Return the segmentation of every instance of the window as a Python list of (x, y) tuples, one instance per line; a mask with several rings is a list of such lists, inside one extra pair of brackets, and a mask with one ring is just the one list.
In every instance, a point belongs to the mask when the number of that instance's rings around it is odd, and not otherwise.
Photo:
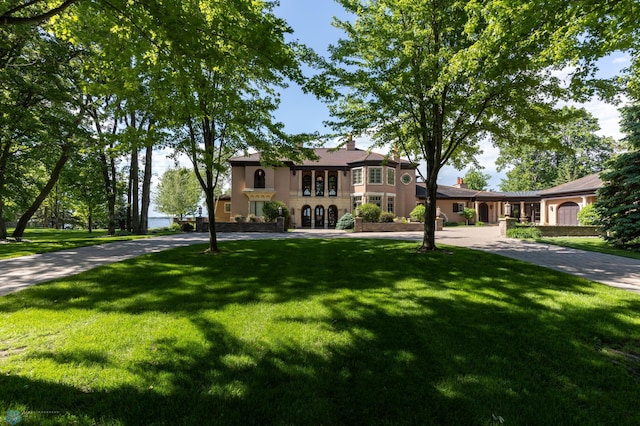
[(381, 208), (382, 206), (382, 197), (380, 196), (369, 196), (369, 202), (370, 204), (374, 204)]
[(394, 213), (394, 209), (395, 197), (391, 196), (388, 196), (387, 199), (387, 211), (393, 213)]
[(352, 198), (353, 202), (352, 203), (354, 213), (357, 207), (358, 208), (362, 203), (362, 196), (354, 196)]
[(231, 203), (227, 202), (225, 202), (224, 205), (224, 212), (226, 213), (230, 213), (231, 211)]
[(352, 172), (352, 184), (355, 185), (362, 185), (363, 181), (363, 171), (360, 167), (360, 169), (353, 169)]
[(263, 209), (265, 202), (263, 201), (251, 201), (250, 204), (250, 214), (252, 214), (259, 217), (263, 216)]
[(387, 170), (387, 184), (390, 185), (395, 185), (395, 169), (388, 167)]
[(409, 185), (407, 184), (411, 183), (412, 179), (411, 175), (407, 173), (406, 173), (401, 176), (401, 182), (405, 185)]
[(316, 176), (315, 189), (316, 196), (324, 196), (324, 177), (320, 175)]
[(312, 179), (311, 175), (304, 175), (302, 179), (303, 192), (303, 196), (311, 196), (311, 185)]
[(463, 202), (455, 202), (457, 203), (453, 203), (453, 212), (455, 213), (459, 213), (463, 212), (465, 207), (465, 203)]
[(337, 196), (337, 176), (335, 175), (330, 175), (328, 179), (328, 184), (329, 196)]
[(264, 170), (260, 169), (258, 169), (254, 174), (254, 188), (265, 188), (265, 174)]
[(381, 184), (383, 183), (382, 176), (382, 167), (369, 167), (368, 172), (368, 183), (371, 184)]

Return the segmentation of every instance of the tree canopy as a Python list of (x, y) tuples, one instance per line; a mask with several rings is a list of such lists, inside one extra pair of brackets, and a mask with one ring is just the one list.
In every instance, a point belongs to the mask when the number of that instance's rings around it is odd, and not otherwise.
[(563, 119), (559, 122), (549, 124), (550, 134), (541, 134), (527, 126), (520, 131), (522, 143), (514, 144), (498, 142), (500, 153), (496, 163), (499, 170), (506, 170), (506, 177), (499, 186), (502, 191), (527, 191), (544, 189), (565, 183), (603, 170), (605, 162), (614, 154), (616, 142), (610, 137), (599, 136), (596, 132), (600, 130), (597, 119), (583, 109), (564, 107), (558, 114)]
[[(451, 0), (419, 2), (407, 0), (338, 0), (354, 18), (335, 22), (344, 31), (346, 36), (331, 48), (331, 62), (318, 80), (326, 86), (333, 118), (330, 125), (342, 133), (368, 133), (378, 145), (395, 144), (412, 162), (426, 164), (423, 178), (426, 183), (425, 228), (422, 251), (435, 250), (436, 181), (439, 171), (447, 163), (460, 166), (468, 162), (478, 151), (478, 140), (489, 135), (497, 136), (502, 140), (516, 141), (517, 130), (527, 126), (542, 134), (549, 134), (549, 124), (559, 121), (556, 105), (559, 99), (577, 98), (593, 92), (595, 86), (589, 80), (593, 73), (593, 61), (611, 47), (599, 42), (610, 27), (600, 21), (601, 16), (631, 7), (629, 3), (601, 6), (593, 4), (533, 1), (478, 1), (460, 2)], [(565, 85), (552, 71), (573, 65), (571, 84)]]

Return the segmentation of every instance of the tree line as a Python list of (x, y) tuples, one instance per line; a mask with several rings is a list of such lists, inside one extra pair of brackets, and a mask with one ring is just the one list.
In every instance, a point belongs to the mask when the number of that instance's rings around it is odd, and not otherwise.
[[(89, 220), (103, 210), (110, 234), (124, 217), (132, 232), (146, 233), (153, 150), (164, 146), (189, 159), (204, 195), (211, 225), (215, 223), (214, 194), (229, 157), (252, 150), (259, 151), (266, 164), (277, 164), (283, 156), (295, 161), (312, 157), (311, 145), (319, 134), (287, 134), (274, 118), (281, 88), (292, 82), (326, 101), (332, 116), (328, 123), (335, 135), (367, 134), (379, 145), (391, 145), (416, 164), (427, 164), (421, 174), (427, 189), (422, 251), (435, 250), (436, 180), (443, 165), (472, 165), (482, 139), (490, 138), (509, 157), (526, 158), (526, 146), (537, 151), (561, 147), (572, 149), (590, 120), (577, 110), (559, 108), (559, 102), (582, 101), (595, 96), (614, 101), (623, 92), (634, 102), (639, 98), (637, 0), (595, 1), (481, 1), (338, 0), (348, 17), (333, 24), (345, 33), (325, 59), (288, 37), (293, 30), (274, 13), (275, 2), (232, 0), (72, 1), (4, 0), (0, 7), (0, 217), (19, 216), (13, 237), (20, 238), (28, 221), (48, 199), (50, 217), (59, 221), (57, 203), (68, 197)], [(629, 52), (633, 61), (624, 77), (607, 80), (597, 78), (597, 60), (616, 50)], [(218, 251), (214, 225), (210, 226), (210, 251)], [(8, 237), (4, 220), (0, 220), (0, 238)], [(566, 123), (577, 123), (577, 129), (562, 130)], [(310, 67), (312, 75), (303, 75), (303, 64)], [(560, 70), (568, 73), (566, 78), (557, 77)]]

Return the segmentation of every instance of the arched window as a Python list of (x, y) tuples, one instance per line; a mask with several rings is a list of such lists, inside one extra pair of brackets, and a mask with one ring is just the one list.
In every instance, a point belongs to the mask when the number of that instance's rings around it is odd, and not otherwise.
[(265, 178), (265, 174), (264, 170), (260, 169), (258, 169), (254, 174), (254, 188), (265, 188), (265, 182), (266, 184)]

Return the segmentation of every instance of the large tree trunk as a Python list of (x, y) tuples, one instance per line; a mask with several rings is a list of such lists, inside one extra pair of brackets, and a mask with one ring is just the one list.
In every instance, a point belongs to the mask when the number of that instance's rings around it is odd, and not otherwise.
[(146, 147), (144, 172), (142, 190), (141, 208), (138, 228), (136, 233), (144, 235), (148, 233), (148, 219), (151, 194), (150, 195), (151, 187), (152, 163), (153, 151), (153, 147), (150, 145)]
[(6, 167), (8, 160), (11, 145), (8, 141), (2, 144), (2, 150), (0, 153), (0, 240), (6, 240), (7, 234), (6, 224), (4, 220), (4, 196), (3, 196), (6, 179)]
[(19, 241), (22, 239), (23, 234), (28, 222), (39, 208), (56, 184), (63, 168), (70, 156), (71, 144), (65, 144), (62, 148), (62, 152), (54, 168), (48, 181), (32, 204), (20, 218), (12, 235)]
[(116, 198), (116, 185), (115, 162), (112, 158), (110, 162), (104, 152), (100, 154), (100, 159), (107, 201), (108, 213), (108, 235), (115, 235), (116, 225), (116, 214), (115, 210)]

